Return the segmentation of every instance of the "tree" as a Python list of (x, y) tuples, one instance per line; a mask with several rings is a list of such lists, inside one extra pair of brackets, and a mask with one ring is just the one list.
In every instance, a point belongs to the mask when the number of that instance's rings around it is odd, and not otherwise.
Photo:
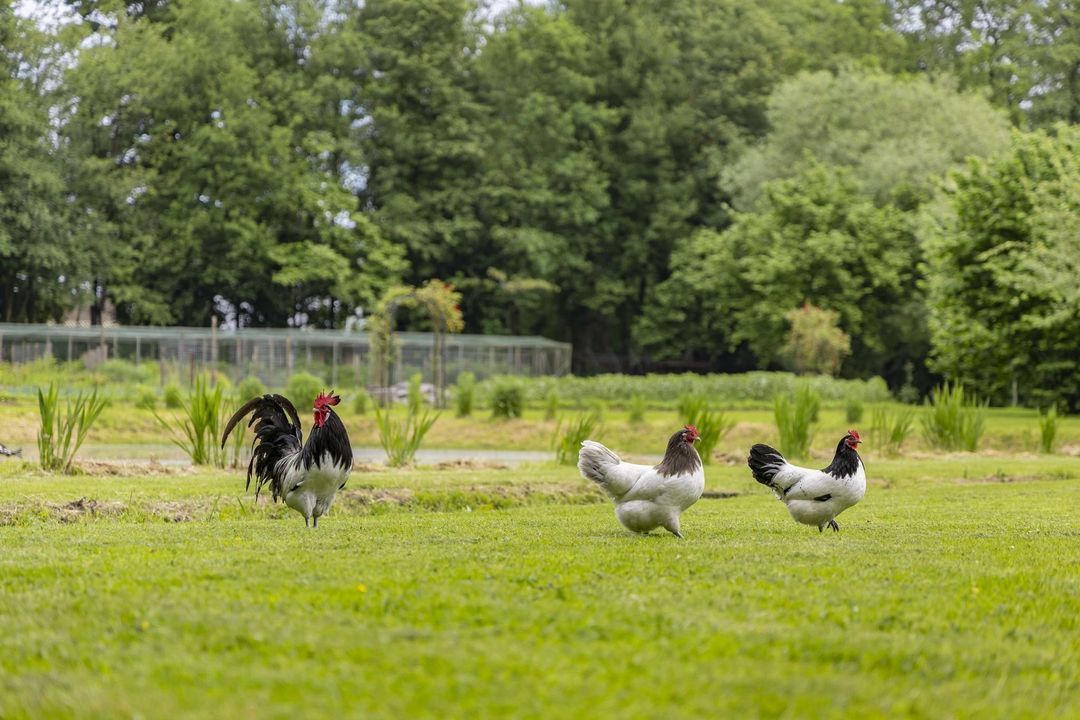
[(973, 386), (979, 394), (1000, 402), (1015, 399), (1036, 402), (1057, 401), (1074, 410), (1080, 407), (1080, 364), (1075, 347), (1080, 328), (1075, 279), (1068, 270), (1079, 265), (1076, 236), (1077, 189), (1080, 182), (1080, 129), (1060, 127), (1054, 136), (1040, 131), (1029, 135), (1015, 134), (1009, 155), (998, 160), (972, 160), (966, 172), (955, 174), (947, 205), (926, 233), (932, 365), (949, 379)]
[(893, 200), (908, 208), (928, 199), (946, 171), (960, 166), (968, 156), (987, 156), (1008, 144), (1008, 123), (1001, 113), (975, 94), (958, 94), (947, 81), (932, 82), (924, 78), (899, 78), (879, 72), (843, 70), (836, 74), (825, 72), (802, 74), (782, 83), (770, 97), (768, 113), (771, 129), (764, 142), (741, 157), (727, 177), (743, 208), (749, 208), (759, 196), (763, 182), (796, 174), (809, 155), (826, 164), (850, 168), (862, 191), (882, 204)]
[(363, 112), (360, 140), (365, 162), (360, 198), (387, 240), (406, 250), (413, 282), (460, 273), (480, 275), (490, 262), (478, 240), (482, 228), (475, 213), (477, 179), (480, 175), (481, 137), (477, 126), (483, 111), (476, 101), (469, 68), (481, 36), (471, 17), (476, 5), (469, 0), (431, 0), (420, 4), (411, 0), (368, 0), (352, 20), (365, 50), (357, 78), (362, 91), (357, 100)]
[(807, 303), (800, 308), (789, 311), (786, 315), (790, 328), (781, 354), (797, 374), (810, 374), (808, 373), (835, 375), (839, 370), (844, 357), (850, 353), (851, 345), (850, 338), (837, 325), (839, 313), (812, 306)]
[(63, 199), (64, 189), (55, 147), (48, 139), (51, 128), (43, 98), (33, 91), (20, 73), (21, 53), (32, 33), (15, 18), (8, 1), (0, 3), (0, 318), (5, 322), (40, 322), (59, 319), (79, 296), (81, 274), (85, 269), (85, 259), (68, 228), (68, 208)]
[(908, 71), (947, 72), (959, 78), (962, 87), (970, 89), (986, 88), (995, 104), (1006, 109), (1015, 123), (1045, 125), (1061, 120), (1073, 123), (1080, 122), (1080, 11), (1073, 0), (895, 0), (893, 25), (908, 39)]
[(64, 128), (80, 161), (73, 165), (71, 183), (90, 235), (104, 238), (96, 286), (115, 302), (122, 322), (207, 324), (213, 312), (232, 315), (239, 324), (310, 324), (339, 327), (355, 305), (370, 303), (401, 275), (401, 255), (360, 212), (358, 201), (345, 185), (345, 167), (358, 162), (346, 150), (350, 123), (342, 83), (332, 80), (356, 54), (330, 40), (338, 27), (315, 3), (298, 0), (285, 8), (248, 1), (232, 3), (195, 0), (156, 7), (153, 13), (116, 13), (89, 38), (69, 82), (79, 101)]
[(788, 329), (787, 312), (806, 303), (838, 313), (837, 325), (851, 337), (851, 354), (844, 365), (845, 375), (881, 375), (899, 385), (906, 360), (919, 361), (925, 354), (922, 296), (919, 290), (920, 250), (914, 234), (914, 217), (892, 206), (878, 207), (862, 194), (850, 171), (811, 163), (794, 178), (767, 183), (757, 212), (737, 215), (732, 226), (721, 233), (703, 229), (679, 245), (672, 257), (672, 275), (653, 292), (637, 329), (637, 338), (656, 358), (677, 357), (691, 351), (714, 358), (725, 352), (751, 352), (757, 367), (769, 367), (780, 357)]

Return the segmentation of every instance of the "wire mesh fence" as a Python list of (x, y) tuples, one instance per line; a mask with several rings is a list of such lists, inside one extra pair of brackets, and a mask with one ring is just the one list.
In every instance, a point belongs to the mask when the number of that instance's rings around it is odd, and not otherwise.
[[(0, 323), (0, 362), (23, 364), (50, 358), (60, 361), (81, 362), (91, 369), (108, 360), (119, 359), (141, 364), (150, 361), (159, 364), (161, 384), (176, 376), (189, 381), (205, 370), (216, 369), (236, 381), (256, 375), (268, 386), (283, 386), (291, 374), (303, 371), (314, 374), (333, 386), (367, 386), (370, 373), (370, 345), (367, 333), (350, 331), (263, 329), (220, 330), (212, 328), (88, 327)], [(571, 366), (571, 345), (531, 336), (451, 335), (446, 340), (443, 356), (447, 381), (453, 383), (460, 372), (471, 371), (480, 379), (498, 374), (531, 376), (568, 374)], [(431, 333), (400, 332), (395, 335), (399, 350), (389, 379), (392, 385), (420, 372), (425, 380), (431, 379), (433, 338)]]

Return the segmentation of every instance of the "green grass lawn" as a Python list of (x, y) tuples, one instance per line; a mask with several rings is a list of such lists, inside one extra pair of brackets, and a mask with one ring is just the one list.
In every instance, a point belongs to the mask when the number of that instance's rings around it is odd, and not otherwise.
[(684, 542), (662, 533), (640, 538), (621, 530), (607, 504), (570, 469), (547, 465), (506, 469), (470, 468), (356, 472), (341, 505), (313, 531), (281, 506), (253, 505), (238, 472), (194, 471), (65, 477), (42, 475), (21, 462), (0, 465), (0, 717), (492, 717), (1079, 717), (1080, 698), (1080, 459), (962, 455), (870, 462), (871, 486), (864, 502), (840, 516), (840, 535), (799, 526), (739, 465), (712, 466), (707, 489), (737, 493), (727, 500), (703, 500), (683, 517)]

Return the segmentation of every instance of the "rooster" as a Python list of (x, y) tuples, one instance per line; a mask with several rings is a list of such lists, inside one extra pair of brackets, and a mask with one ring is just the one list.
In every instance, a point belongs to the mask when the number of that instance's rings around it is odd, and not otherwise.
[(316, 528), (319, 517), (327, 514), (338, 491), (344, 487), (353, 464), (351, 445), (345, 427), (332, 408), (340, 402), (340, 397), (331, 392), (319, 394), (313, 403), (314, 425), (306, 443), (302, 443), (302, 433), (297, 411), (290, 401), (281, 395), (269, 394), (254, 398), (242, 406), (230, 419), (223, 434), (222, 448), (235, 425), (251, 412), (252, 416), (249, 426), (254, 425), (253, 453), (248, 467), (246, 487), (250, 487), (253, 471), (256, 478), (256, 501), (263, 486), (269, 484), (274, 502), (280, 499), (304, 516), (306, 525), (313, 524)]
[(768, 445), (757, 444), (752, 447), (747, 461), (755, 480), (771, 488), (778, 499), (785, 503), (792, 518), (800, 523), (817, 526), (820, 533), (827, 526), (838, 532), (840, 527), (834, 520), (840, 513), (858, 503), (864, 496), (866, 489), (865, 467), (856, 449), (861, 441), (858, 431), (852, 429), (839, 441), (831, 464), (823, 470), (808, 469), (792, 465), (776, 450)]
[(701, 459), (693, 444), (700, 438), (697, 429), (688, 425), (670, 437), (663, 460), (656, 466), (639, 465), (624, 462), (613, 452), (601, 444), (590, 440), (585, 440), (579, 453), (578, 468), (584, 477), (599, 484), (615, 501), (617, 519), (629, 530), (639, 533), (647, 533), (658, 527), (662, 527), (681, 539), (680, 515), (700, 498), (704, 489), (704, 473)]

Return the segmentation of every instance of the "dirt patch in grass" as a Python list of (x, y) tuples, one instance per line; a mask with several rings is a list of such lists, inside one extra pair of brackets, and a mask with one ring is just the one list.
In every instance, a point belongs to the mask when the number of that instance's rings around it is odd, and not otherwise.
[(121, 461), (100, 461), (86, 460), (75, 463), (74, 468), (74, 474), (96, 476), (130, 477), (139, 476), (166, 476), (193, 475), (198, 473), (198, 469), (192, 466), (178, 465), (165, 465), (153, 460), (147, 462)]

